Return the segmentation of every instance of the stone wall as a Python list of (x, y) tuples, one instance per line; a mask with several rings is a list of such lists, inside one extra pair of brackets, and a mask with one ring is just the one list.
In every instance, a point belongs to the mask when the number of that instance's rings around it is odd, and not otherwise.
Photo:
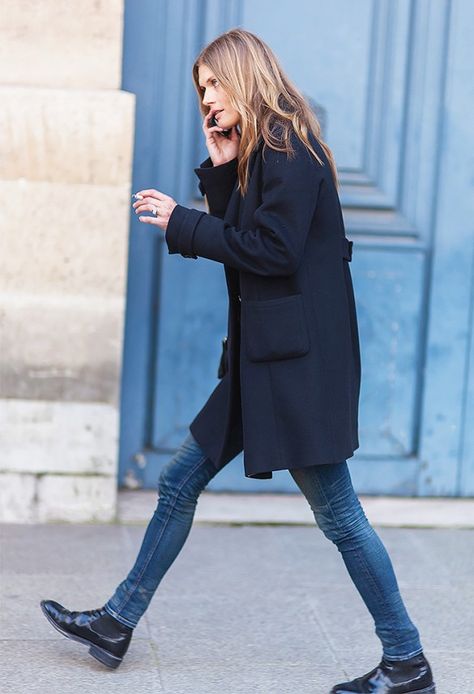
[(123, 11), (123, 0), (80, 0), (74, 4), (28, 0), (0, 1), (0, 391), (0, 520), (16, 522), (110, 520), (115, 518), (119, 380), (124, 310), (134, 117), (134, 95), (120, 90)]

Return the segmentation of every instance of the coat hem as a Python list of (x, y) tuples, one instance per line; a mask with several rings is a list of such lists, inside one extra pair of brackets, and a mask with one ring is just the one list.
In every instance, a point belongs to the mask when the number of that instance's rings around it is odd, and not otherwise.
[(339, 460), (334, 459), (313, 463), (300, 465), (296, 466), (274, 467), (270, 470), (261, 470), (261, 471), (252, 473), (245, 471), (245, 477), (253, 479), (270, 479), (272, 476), (272, 472), (278, 472), (284, 470), (300, 469), (302, 468), (311, 467), (314, 465), (325, 465), (336, 464), (340, 462), (344, 462), (353, 457), (355, 452), (361, 446), (356, 446), (351, 452), (344, 456)]

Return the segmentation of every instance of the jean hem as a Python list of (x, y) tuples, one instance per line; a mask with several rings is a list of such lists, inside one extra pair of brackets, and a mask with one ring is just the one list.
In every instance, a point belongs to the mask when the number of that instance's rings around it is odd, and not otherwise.
[(384, 652), (383, 651), (383, 656), (386, 660), (395, 661), (400, 661), (409, 659), (423, 652), (423, 649), (424, 648), (420, 647), (404, 655), (390, 655)]
[(133, 623), (129, 620), (121, 615), (120, 615), (111, 608), (107, 602), (104, 606), (104, 608), (108, 613), (110, 615), (113, 617), (122, 624), (130, 628), (134, 629), (137, 625), (136, 623)]

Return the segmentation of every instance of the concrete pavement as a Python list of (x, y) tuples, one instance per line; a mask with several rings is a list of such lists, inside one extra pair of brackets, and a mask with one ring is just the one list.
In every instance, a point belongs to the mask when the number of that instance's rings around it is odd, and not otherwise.
[[(54, 598), (71, 609), (88, 609), (102, 605), (132, 565), (145, 530), (143, 523), (124, 522), (106, 525), (2, 525), (0, 638), (1, 644), (0, 691), (4, 694), (110, 694), (150, 693), (183, 694), (327, 694), (334, 683), (362, 674), (377, 664), (382, 650), (374, 631), (372, 620), (348, 575), (339, 552), (314, 525), (226, 525), (196, 520), (183, 550), (163, 580), (149, 608), (137, 628), (123, 663), (116, 671), (109, 671), (87, 654), (87, 648), (62, 637), (47, 623), (38, 605), (42, 598)], [(474, 531), (469, 529), (376, 527), (392, 558), (406, 605), (421, 634), (425, 652), (432, 665), (440, 694), (465, 694), (474, 691), (474, 664), (471, 656), (474, 640)]]

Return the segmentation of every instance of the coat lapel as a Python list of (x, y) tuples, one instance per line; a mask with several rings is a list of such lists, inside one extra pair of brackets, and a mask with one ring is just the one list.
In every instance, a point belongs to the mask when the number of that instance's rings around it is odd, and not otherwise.
[[(235, 184), (229, 200), (224, 218), (224, 221), (232, 226), (239, 228), (242, 219), (243, 213), (244, 202), (240, 193), (237, 188), (238, 184), (238, 179)], [(224, 265), (227, 285), (230, 297), (235, 299), (240, 292), (239, 272), (235, 269)], [(252, 152), (249, 163), (249, 182), (255, 163), (256, 158), (261, 146), (259, 146)]]

